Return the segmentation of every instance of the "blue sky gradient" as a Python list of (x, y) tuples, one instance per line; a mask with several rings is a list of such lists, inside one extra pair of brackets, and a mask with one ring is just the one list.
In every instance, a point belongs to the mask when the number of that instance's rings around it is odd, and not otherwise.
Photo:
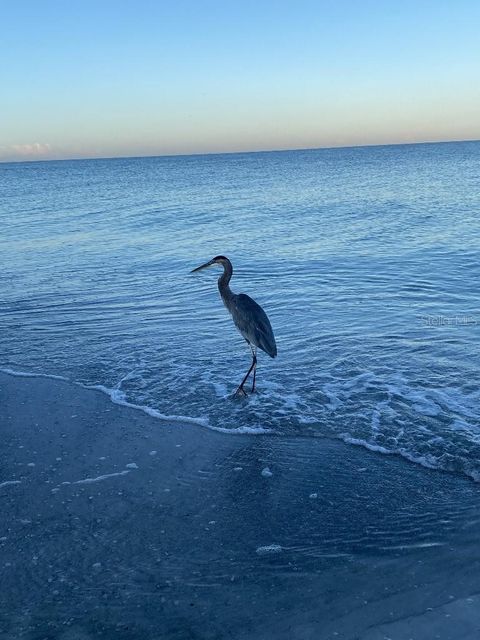
[(480, 3), (475, 0), (441, 1), (360, 1), (348, 0), (227, 2), (179, 0), (174, 2), (90, 0), (67, 2), (14, 0), (2, 1), (0, 84), (0, 160), (152, 155), (375, 144), (480, 138)]

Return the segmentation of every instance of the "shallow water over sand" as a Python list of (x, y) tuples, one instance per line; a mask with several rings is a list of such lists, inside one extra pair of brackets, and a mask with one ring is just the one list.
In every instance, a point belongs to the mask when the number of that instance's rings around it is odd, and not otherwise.
[(0, 636), (6, 640), (58, 640), (192, 638), (278, 639), (367, 640), (416, 638), (421, 640), (477, 639), (480, 626), (478, 587), (478, 485), (450, 474), (435, 472), (331, 440), (246, 435), (228, 436), (191, 425), (165, 425), (135, 410), (113, 406), (104, 395), (62, 382), (43, 379), (15, 379), (0, 375), (3, 438), (1, 476), (10, 484), (0, 484), (3, 517), (0, 538), (3, 587), (0, 594)]

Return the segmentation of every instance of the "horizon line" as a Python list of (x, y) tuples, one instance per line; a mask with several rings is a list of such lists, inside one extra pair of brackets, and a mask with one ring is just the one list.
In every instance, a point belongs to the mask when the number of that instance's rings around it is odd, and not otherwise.
[(216, 151), (206, 152), (176, 153), (133, 155), (105, 156), (87, 157), (55, 158), (20, 160), (0, 160), (0, 164), (20, 164), (46, 162), (64, 162), (79, 161), (143, 159), (148, 158), (172, 158), (213, 156), (226, 155), (237, 155), (271, 153), (282, 153), (302, 151), (313, 151), (343, 149), (354, 149), (399, 146), (430, 145), (437, 144), (471, 143), (480, 142), (480, 138), (472, 139), (432, 140), (409, 142), (377, 143), (366, 144), (311, 147), (280, 148), (237, 151)]

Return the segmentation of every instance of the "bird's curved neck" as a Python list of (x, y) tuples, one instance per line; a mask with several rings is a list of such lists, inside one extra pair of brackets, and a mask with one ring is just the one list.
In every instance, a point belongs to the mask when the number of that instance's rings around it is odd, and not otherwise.
[(231, 279), (233, 271), (232, 265), (229, 260), (223, 263), (224, 270), (223, 273), (218, 280), (218, 287), (222, 298), (224, 302), (228, 308), (228, 304), (232, 298), (233, 294), (230, 288), (229, 283)]

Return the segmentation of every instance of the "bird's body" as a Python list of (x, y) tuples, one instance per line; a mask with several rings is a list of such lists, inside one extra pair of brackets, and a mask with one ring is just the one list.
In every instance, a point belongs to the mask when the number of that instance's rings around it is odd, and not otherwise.
[[(227, 306), (239, 331), (249, 344), (259, 348), (273, 358), (277, 355), (277, 349), (271, 325), (267, 316), (262, 307), (255, 302), (252, 298), (244, 294), (234, 295), (234, 299), (231, 308)], [(254, 316), (256, 320), (254, 324), (248, 321), (248, 318)]]
[(218, 281), (219, 292), (226, 307), (232, 316), (234, 323), (241, 334), (250, 346), (252, 350), (253, 361), (249, 370), (238, 388), (236, 393), (245, 393), (243, 387), (253, 369), (253, 379), (252, 392), (255, 388), (256, 365), (257, 361), (256, 352), (258, 347), (273, 358), (277, 355), (277, 348), (271, 324), (264, 310), (252, 298), (245, 294), (236, 294), (231, 291), (229, 284), (233, 271), (232, 265), (229, 259), (224, 256), (217, 256), (208, 262), (192, 271), (197, 271), (215, 264), (223, 265), (223, 272)]

